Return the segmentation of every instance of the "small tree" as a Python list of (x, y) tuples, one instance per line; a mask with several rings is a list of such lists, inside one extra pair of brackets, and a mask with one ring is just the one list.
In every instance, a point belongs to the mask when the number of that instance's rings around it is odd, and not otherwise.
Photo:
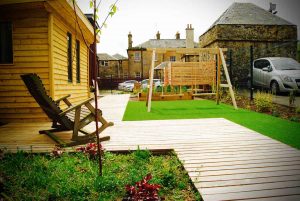
[[(97, 3), (97, 0), (89, 0), (89, 5), (91, 6), (89, 7), (93, 9), (93, 21), (94, 39), (93, 46), (92, 50), (86, 43), (87, 48), (90, 49), (93, 54), (94, 58), (93, 59), (93, 66), (91, 67), (94, 71), (94, 77), (92, 78), (94, 81), (94, 88), (97, 89), (97, 84), (98, 68), (96, 43), (97, 35), (100, 34), (103, 27), (106, 27), (106, 22), (109, 16), (111, 16), (111, 17), (116, 13), (117, 9), (116, 5), (118, 1), (118, 0), (114, 1), (116, 2), (110, 6), (110, 8), (109, 12), (105, 18), (103, 22), (99, 28), (96, 26), (96, 22), (99, 18), (97, 12), (98, 14), (98, 10), (100, 3), (101, 5), (101, 0)], [(99, 137), (98, 132), (99, 134), (98, 125), (98, 113), (96, 112), (95, 114), (96, 129), (97, 147), (99, 167), (99, 175), (102, 176), (102, 160), (100, 152), (101, 152), (101, 146)], [(79, 26), (83, 39), (86, 41), (80, 27), (80, 25), (78, 22), (75, 5), (77, 5), (76, 0), (72, 0), (75, 14), (77, 23), (78, 27)], [(98, 110), (98, 103), (97, 98), (98, 96), (97, 91), (99, 90), (94, 90), (95, 108), (96, 111)]]

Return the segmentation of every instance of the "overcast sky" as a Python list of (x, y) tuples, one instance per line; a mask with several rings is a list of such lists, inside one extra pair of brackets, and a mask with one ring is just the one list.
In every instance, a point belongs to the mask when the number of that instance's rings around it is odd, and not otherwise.
[[(157, 32), (160, 31), (162, 39), (170, 39), (175, 38), (175, 34), (178, 30), (181, 34), (181, 38), (185, 38), (185, 29), (188, 24), (192, 24), (195, 34), (195, 42), (198, 42), (198, 37), (205, 32), (222, 13), (234, 2), (248, 2), (253, 3), (267, 10), (270, 2), (277, 4), (277, 15), (298, 26), (298, 41), (300, 38), (300, 11), (299, 13), (300, 4), (300, 0), (212, 0), (119, 0), (117, 4), (118, 10), (114, 16), (108, 18), (107, 27), (103, 29), (100, 38), (100, 43), (97, 48), (98, 53), (105, 52), (112, 55), (118, 53), (127, 56), (128, 40), (127, 36), (130, 30), (133, 36), (133, 47), (155, 37)], [(99, 19), (98, 23), (101, 25), (109, 10), (109, 6), (115, 2), (115, 0), (102, 0), (99, 9)], [(93, 13), (89, 6), (89, 0), (77, 0), (79, 6), (84, 13)]]

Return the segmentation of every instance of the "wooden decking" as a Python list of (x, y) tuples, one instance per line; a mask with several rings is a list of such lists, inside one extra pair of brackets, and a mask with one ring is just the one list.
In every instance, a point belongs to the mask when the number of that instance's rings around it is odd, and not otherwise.
[[(128, 98), (125, 94), (116, 96), (107, 96), (99, 101), (105, 117), (115, 122), (115, 126), (107, 129), (103, 134), (111, 136), (111, 141), (102, 143), (106, 149), (112, 151), (122, 151), (135, 150), (138, 146), (142, 149), (159, 150), (174, 150), (183, 164), (189, 175), (205, 201), (212, 200), (300, 200), (300, 151), (222, 118), (214, 119), (209, 119), (146, 121), (135, 121), (125, 122), (121, 121)], [(34, 152), (51, 150), (54, 144), (50, 139), (43, 135), (36, 134), (39, 129), (48, 128), (49, 123), (42, 124), (9, 124), (0, 128), (0, 147), (7, 146), (12, 150), (21, 149), (26, 149)], [(70, 132), (61, 133), (64, 138), (69, 138)]]

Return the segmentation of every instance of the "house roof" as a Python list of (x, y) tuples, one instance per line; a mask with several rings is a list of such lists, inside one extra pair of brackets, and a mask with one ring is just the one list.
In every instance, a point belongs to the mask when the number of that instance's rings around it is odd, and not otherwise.
[(102, 60), (111, 61), (115, 61), (119, 60), (114, 57), (106, 53), (100, 53), (98, 54), (97, 55), (99, 60), (101, 61)]
[[(134, 47), (135, 48), (185, 48), (186, 46), (186, 39), (151, 39), (139, 45)], [(197, 43), (193, 43), (196, 44), (193, 46), (198, 47), (198, 45)]]
[(214, 27), (215, 25), (224, 24), (243, 24), (262, 25), (293, 25), (293, 24), (273, 14), (266, 10), (262, 9), (262, 8), (251, 3), (233, 3), (212, 25), (210, 28)]
[(112, 56), (118, 60), (127, 60), (128, 58), (123, 56), (119, 54), (115, 54)]

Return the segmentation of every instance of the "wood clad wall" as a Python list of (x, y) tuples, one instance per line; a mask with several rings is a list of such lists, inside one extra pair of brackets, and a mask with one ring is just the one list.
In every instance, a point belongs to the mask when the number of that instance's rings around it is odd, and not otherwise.
[(48, 42), (48, 15), (46, 11), (41, 8), (33, 7), (29, 10), (22, 10), (21, 5), (13, 7), (13, 9), (5, 9), (1, 10), (0, 19), (12, 21), (13, 25), (13, 64), (6, 65), (0, 64), (0, 122), (24, 121), (48, 120), (46, 116), (35, 101), (31, 96), (20, 77), (21, 74), (30, 73), (37, 73), (42, 79), (49, 94), (49, 58), (48, 53), (49, 49)]
[[(54, 85), (54, 95), (55, 99), (59, 98), (66, 95), (71, 94), (70, 100), (72, 104), (81, 102), (89, 97), (88, 76), (88, 50), (80, 34), (80, 31), (77, 25), (76, 29), (70, 27), (65, 23), (57, 16), (53, 14), (53, 32), (52, 37), (53, 47), (53, 63)], [(72, 35), (72, 52), (73, 68), (72, 72), (73, 76), (73, 83), (68, 82), (68, 72), (67, 49), (67, 32), (70, 32)], [(80, 83), (77, 83), (76, 78), (76, 52), (75, 50), (76, 40), (80, 40)]]

